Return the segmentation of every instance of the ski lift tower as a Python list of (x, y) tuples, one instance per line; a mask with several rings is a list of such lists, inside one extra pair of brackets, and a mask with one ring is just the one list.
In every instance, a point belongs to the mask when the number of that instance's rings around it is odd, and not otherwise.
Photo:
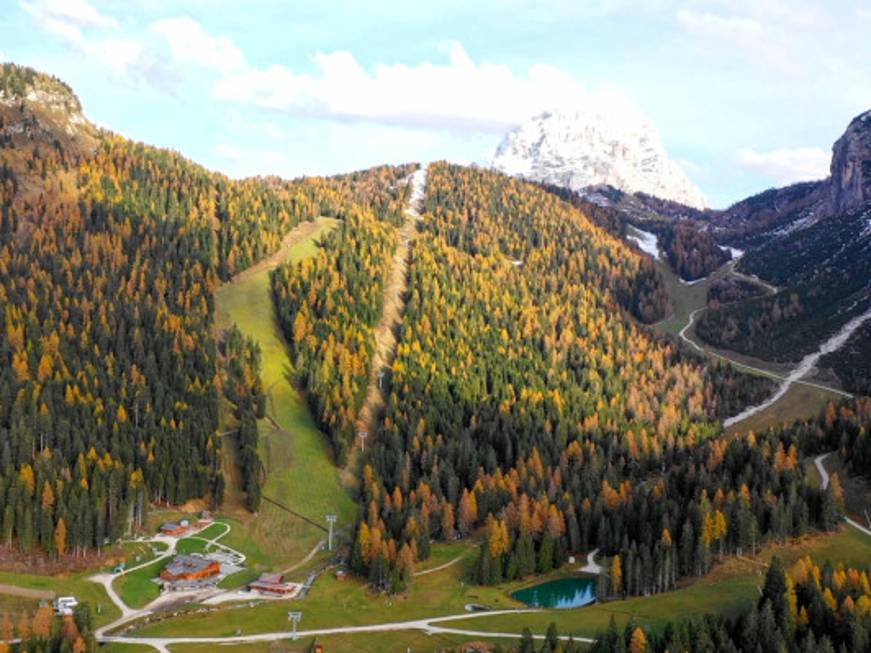
[(330, 515), (326, 515), (326, 520), (329, 524), (328, 545), (328, 550), (332, 552), (333, 543), (333, 539), (334, 525), (337, 519), (337, 516), (333, 514), (328, 514)]
[(288, 611), (288, 620), (292, 622), (292, 640), (296, 641), (297, 637), (297, 626), (302, 617), (302, 612), (294, 611)]

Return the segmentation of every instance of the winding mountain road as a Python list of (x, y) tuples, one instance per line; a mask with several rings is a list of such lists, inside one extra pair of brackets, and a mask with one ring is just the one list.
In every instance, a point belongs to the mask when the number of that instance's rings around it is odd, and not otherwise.
[(785, 376), (743, 363), (713, 351), (707, 349), (689, 337), (687, 333), (692, 327), (698, 314), (705, 310), (705, 307), (700, 307), (691, 312), (687, 323), (678, 334), (680, 338), (701, 353), (730, 363), (736, 367), (763, 375), (781, 382), (776, 392), (759, 404), (747, 408), (735, 415), (723, 421), (723, 426), (728, 427), (740, 422), (768, 408), (784, 395), (792, 384), (799, 384), (832, 392), (847, 398), (854, 397), (851, 393), (825, 385), (802, 379), (816, 364), (821, 357), (840, 348), (846, 341), (867, 319), (871, 319), (871, 309), (847, 322), (837, 333), (821, 344), (817, 351), (805, 356), (791, 373)]
[[(829, 475), (823, 464), (824, 459), (832, 453), (830, 452), (818, 456), (813, 460), (821, 478), (821, 489), (827, 489), (830, 479)], [(863, 533), (871, 537), (871, 529), (865, 527), (845, 515), (845, 521), (851, 526)]]

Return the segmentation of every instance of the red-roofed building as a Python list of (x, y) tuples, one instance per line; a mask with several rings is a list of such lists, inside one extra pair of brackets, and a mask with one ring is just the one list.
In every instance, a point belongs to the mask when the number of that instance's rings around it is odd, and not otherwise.
[(249, 584), (249, 590), (267, 594), (287, 596), (294, 595), (298, 592), (301, 586), (297, 583), (284, 582), (283, 575), (275, 573), (264, 573), (256, 580)]

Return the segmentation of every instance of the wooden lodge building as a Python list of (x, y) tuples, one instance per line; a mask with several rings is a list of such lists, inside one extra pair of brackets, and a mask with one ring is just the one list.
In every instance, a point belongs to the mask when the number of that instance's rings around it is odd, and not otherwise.
[(289, 597), (298, 593), (301, 586), (297, 583), (285, 582), (282, 574), (272, 573), (264, 573), (256, 580), (249, 584), (249, 590), (272, 595)]
[(219, 562), (201, 556), (180, 554), (176, 556), (163, 570), (160, 575), (161, 579), (170, 582), (203, 580), (221, 574), (221, 567)]

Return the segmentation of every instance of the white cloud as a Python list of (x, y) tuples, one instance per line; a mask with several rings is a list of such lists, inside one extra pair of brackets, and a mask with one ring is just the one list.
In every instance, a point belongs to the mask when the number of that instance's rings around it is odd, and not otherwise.
[(821, 34), (830, 29), (830, 17), (817, 6), (803, 0), (697, 0), (686, 4), (675, 12), (676, 22), (686, 33), (695, 38), (701, 51), (713, 51), (720, 55), (732, 57), (738, 54), (750, 59), (754, 65), (765, 64), (783, 72), (806, 76), (809, 62), (825, 52), (824, 48), (817, 54)]
[(763, 30), (762, 25), (756, 20), (752, 18), (736, 16), (725, 17), (717, 14), (706, 12), (699, 12), (681, 8), (676, 15), (678, 23), (691, 33), (704, 37), (712, 37), (720, 39), (742, 39), (759, 36)]
[(763, 174), (783, 184), (822, 179), (829, 175), (831, 153), (821, 148), (806, 147), (802, 148), (785, 148), (762, 152), (758, 152), (750, 148), (739, 150), (737, 159), (739, 165), (746, 169)]
[(117, 21), (112, 17), (103, 15), (94, 7), (84, 0), (33, 0), (20, 2), (21, 7), (44, 24), (49, 23), (56, 23), (73, 26), (77, 28), (90, 27), (105, 28), (117, 26)]
[(314, 74), (296, 72), (281, 64), (264, 69), (250, 69), (225, 77), (214, 88), (215, 98), (299, 115), (340, 120), (362, 120), (409, 127), (441, 128), (499, 132), (546, 108), (594, 103), (611, 111), (632, 111), (630, 103), (617, 92), (591, 94), (579, 83), (558, 69), (547, 65), (534, 65), (524, 74), (517, 74), (505, 65), (473, 61), (461, 44), (452, 42), (443, 46), (448, 61), (440, 63), (426, 61), (415, 65), (378, 63), (370, 73), (347, 51), (314, 54)]
[(167, 41), (173, 57), (181, 63), (192, 62), (208, 68), (213, 68), (226, 75), (245, 67), (245, 54), (227, 37), (214, 37), (208, 34), (196, 20), (188, 17), (177, 17), (157, 21), (151, 25), (151, 30), (160, 35)]
[(85, 34), (83, 30), (94, 29), (116, 31), (119, 25), (116, 19), (102, 14), (91, 5), (83, 0), (35, 0), (31, 2), (21, 2), (21, 7), (26, 11), (47, 31), (58, 36), (67, 47), (105, 65), (114, 75), (122, 77), (128, 74), (131, 69), (140, 64), (143, 48), (137, 39), (112, 36), (105, 38), (94, 38)]

